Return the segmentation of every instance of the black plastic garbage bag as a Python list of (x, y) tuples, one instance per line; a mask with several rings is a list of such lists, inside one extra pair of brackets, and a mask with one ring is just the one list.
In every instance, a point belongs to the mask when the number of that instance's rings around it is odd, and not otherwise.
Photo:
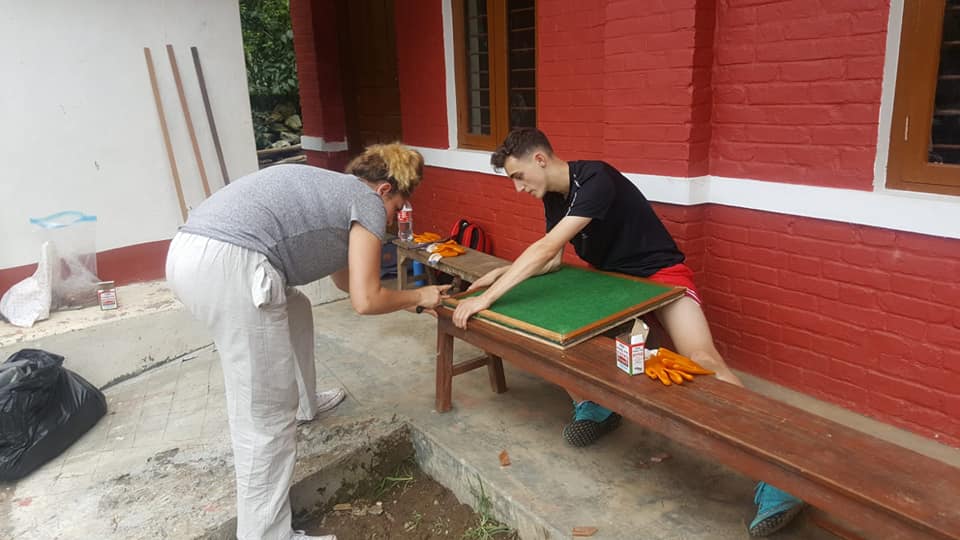
[(9, 357), (0, 367), (0, 481), (10, 481), (22, 478), (60, 454), (91, 428), (105, 415), (107, 408), (104, 394), (80, 376), (62, 367), (63, 357), (36, 349), (24, 349)]

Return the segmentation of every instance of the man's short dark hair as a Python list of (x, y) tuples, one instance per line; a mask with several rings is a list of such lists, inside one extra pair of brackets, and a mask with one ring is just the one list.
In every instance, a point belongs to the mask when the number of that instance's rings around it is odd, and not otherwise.
[(498, 171), (503, 169), (507, 157), (512, 156), (518, 159), (524, 158), (536, 150), (542, 150), (551, 155), (553, 151), (549, 140), (543, 132), (535, 128), (518, 128), (511, 131), (502, 143), (491, 156), (490, 164)]

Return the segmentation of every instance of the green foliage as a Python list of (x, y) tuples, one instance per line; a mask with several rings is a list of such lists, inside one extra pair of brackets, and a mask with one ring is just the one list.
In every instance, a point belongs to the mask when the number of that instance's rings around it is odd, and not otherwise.
[(289, 5), (289, 0), (240, 0), (239, 4), (248, 81), (249, 91), (252, 96), (292, 96), (297, 94), (298, 86)]

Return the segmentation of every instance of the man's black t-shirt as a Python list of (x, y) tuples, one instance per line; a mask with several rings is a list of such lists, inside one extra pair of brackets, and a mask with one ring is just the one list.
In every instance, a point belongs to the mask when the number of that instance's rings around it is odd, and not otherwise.
[(683, 262), (684, 256), (640, 190), (616, 169), (603, 161), (570, 161), (569, 165), (570, 179), (570, 192), (566, 198), (559, 193), (547, 193), (543, 198), (548, 233), (566, 215), (592, 218), (590, 223), (571, 240), (579, 257), (598, 269), (646, 277), (664, 268)]

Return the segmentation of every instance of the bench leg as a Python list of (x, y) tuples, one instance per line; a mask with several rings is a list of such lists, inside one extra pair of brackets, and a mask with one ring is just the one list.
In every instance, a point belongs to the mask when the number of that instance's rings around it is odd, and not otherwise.
[(438, 324), (437, 347), (436, 374), (436, 401), (435, 406), (437, 411), (441, 413), (449, 411), (452, 407), (453, 354), (453, 336), (442, 331)]
[(398, 290), (404, 290), (408, 288), (408, 276), (407, 272), (408, 260), (407, 258), (403, 256), (398, 254), (397, 270), (398, 276)]
[(500, 357), (493, 355), (488, 356), (487, 366), (491, 387), (494, 392), (499, 394), (507, 391), (502, 360)]

